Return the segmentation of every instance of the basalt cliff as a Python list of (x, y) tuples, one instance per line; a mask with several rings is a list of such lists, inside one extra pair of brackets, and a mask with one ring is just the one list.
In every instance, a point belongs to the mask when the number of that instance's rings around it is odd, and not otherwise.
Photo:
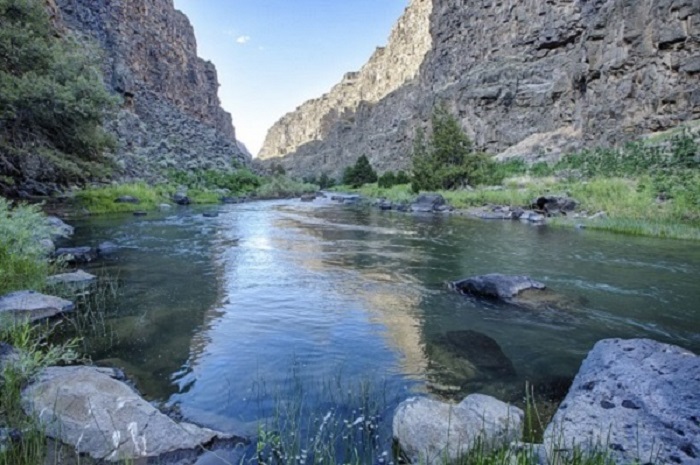
[(446, 0), (413, 0), (393, 31), (386, 47), (377, 51), (359, 72), (349, 74), (326, 95), (305, 103), (276, 123), (270, 130), (259, 157), (267, 163), (281, 163), (290, 173), (302, 175), (327, 173), (337, 175), (364, 153), (379, 171), (410, 167), (410, 154), (416, 127), (427, 127), (434, 105), (443, 104), (457, 117), (478, 148), (505, 158), (516, 156), (530, 159), (555, 158), (563, 152), (589, 146), (608, 146), (642, 135), (672, 128), (688, 120), (700, 118), (700, 1), (694, 0)]
[(143, 179), (155, 177), (171, 169), (226, 169), (240, 163), (250, 163), (250, 156), (239, 147), (230, 115), (221, 108), (218, 96), (218, 78), (214, 64), (198, 57), (194, 31), (187, 17), (175, 8), (172, 0), (51, 0), (55, 2), (57, 19), (63, 27), (88, 38), (99, 46), (102, 58), (105, 83), (110, 90), (121, 96), (122, 105), (117, 115), (108, 122), (109, 129), (116, 137), (118, 145), (115, 156), (123, 178)]

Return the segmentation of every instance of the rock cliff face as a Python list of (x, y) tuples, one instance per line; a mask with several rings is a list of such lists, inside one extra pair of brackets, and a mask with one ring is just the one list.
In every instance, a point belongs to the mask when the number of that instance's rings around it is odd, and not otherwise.
[(174, 8), (172, 0), (55, 0), (63, 25), (96, 41), (100, 45), (106, 85), (123, 97), (123, 106), (117, 118), (110, 122), (110, 128), (117, 136), (119, 146), (116, 155), (127, 177), (139, 178), (167, 169), (228, 168), (236, 161), (246, 163), (250, 160), (238, 147), (230, 115), (219, 106), (217, 73), (214, 64), (198, 58), (193, 28), (186, 16)]
[[(423, 37), (420, 29), (406, 34), (420, 43), (432, 43), (415, 79), (409, 80), (376, 102), (354, 96), (359, 102), (353, 112), (332, 112), (343, 105), (342, 101), (321, 116), (308, 112), (308, 103), (281, 120), (271, 130), (260, 157), (287, 155), (273, 160), (295, 174), (327, 172), (337, 174), (364, 153), (379, 171), (408, 167), (414, 129), (427, 126), (435, 102), (443, 102), (459, 119), (478, 147), (502, 157), (554, 158), (564, 151), (586, 146), (614, 144), (645, 133), (664, 130), (700, 116), (700, 2), (696, 0), (506, 0), (426, 0), (410, 4), (409, 11), (420, 4), (422, 13), (429, 12), (429, 38)], [(301, 140), (299, 134), (312, 136), (308, 142), (290, 144), (289, 140)], [(381, 71), (388, 74), (398, 72), (392, 66)]]

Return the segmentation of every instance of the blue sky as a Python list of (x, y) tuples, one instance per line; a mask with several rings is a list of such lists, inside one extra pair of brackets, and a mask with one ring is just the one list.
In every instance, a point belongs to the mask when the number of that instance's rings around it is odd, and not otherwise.
[(392, 27), (410, 0), (174, 0), (175, 6), (186, 14), (194, 26), (200, 56), (214, 62), (218, 69), (221, 86), (219, 92), (224, 108), (232, 114), (239, 139), (245, 143), (253, 154), (257, 153), (267, 130), (276, 120), (308, 99), (318, 97), (327, 91), (340, 80), (345, 72), (358, 70), (366, 61), (377, 46), (385, 45)]

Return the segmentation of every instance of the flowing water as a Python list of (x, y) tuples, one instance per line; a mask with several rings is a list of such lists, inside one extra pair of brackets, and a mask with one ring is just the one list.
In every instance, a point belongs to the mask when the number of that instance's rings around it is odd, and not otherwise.
[[(89, 270), (119, 279), (119, 298), (108, 314), (109, 337), (94, 336), (88, 345), (94, 362), (122, 367), (146, 397), (179, 408), (186, 420), (228, 431), (238, 431), (274, 413), (280, 399), (293, 398), (304, 385), (303, 400), (322, 412), (328, 407), (327, 392), (368, 385), (377, 386), (389, 405), (420, 392), (457, 399), (471, 392), (485, 392), (514, 403), (523, 398), (526, 381), (533, 384), (542, 398), (561, 399), (586, 354), (599, 339), (644, 337), (673, 343), (700, 353), (700, 247), (694, 242), (637, 238), (594, 232), (530, 226), (512, 222), (487, 222), (455, 216), (416, 216), (340, 205), (324, 200), (310, 203), (296, 201), (262, 202), (217, 207), (218, 218), (205, 218), (199, 209), (183, 208), (139, 218), (127, 216), (98, 217), (77, 222), (76, 246), (110, 240), (122, 247), (114, 258), (91, 265)], [(544, 282), (567, 302), (559, 308), (531, 310), (466, 297), (448, 290), (446, 281), (491, 272), (527, 275)]]

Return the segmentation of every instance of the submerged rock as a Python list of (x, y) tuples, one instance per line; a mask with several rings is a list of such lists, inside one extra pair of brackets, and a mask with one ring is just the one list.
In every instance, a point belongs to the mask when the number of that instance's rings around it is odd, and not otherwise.
[(96, 249), (98, 255), (102, 257), (112, 255), (118, 252), (120, 246), (108, 241), (106, 241), (99, 244)]
[(34, 382), (22, 394), (23, 405), (28, 414), (37, 415), (47, 435), (74, 447), (77, 452), (90, 455), (94, 459), (113, 462), (146, 458), (163, 458), (176, 453), (180, 463), (193, 463), (203, 447), (217, 440), (236, 440), (233, 436), (187, 423), (177, 423), (147, 402), (125, 383), (119, 380), (116, 371), (112, 369), (83, 366), (70, 367), (51, 367), (42, 371)]
[(315, 200), (316, 198), (316, 194), (312, 193), (308, 193), (310, 194), (303, 194), (300, 198), (301, 201), (304, 202), (311, 202)]
[(646, 339), (607, 339), (597, 343), (584, 361), (568, 393), (545, 432), (546, 451), (559, 450), (565, 455), (574, 445), (583, 449), (601, 449), (609, 452), (616, 463), (654, 463), (692, 465), (700, 464), (700, 357), (682, 348)]
[(515, 376), (516, 372), (511, 360), (505, 355), (497, 341), (486, 334), (471, 330), (462, 330), (447, 332), (446, 338), (450, 348), (461, 357), (465, 358), (475, 366), (477, 370), (485, 374), (500, 377), (510, 377)]
[(0, 297), (0, 316), (7, 315), (15, 319), (34, 321), (52, 317), (65, 312), (74, 310), (74, 304), (67, 300), (57, 297), (45, 295), (34, 291), (17, 291)]
[(89, 263), (97, 258), (97, 251), (91, 247), (87, 246), (82, 247), (64, 248), (57, 249), (54, 254), (55, 257), (70, 264), (76, 264)]
[(394, 415), (392, 427), (394, 436), (403, 451), (412, 463), (418, 463), (429, 465), (448, 463), (465, 454), (481, 440), (487, 448), (490, 444), (506, 444), (521, 439), (524, 414), (519, 408), (511, 406), (495, 398), (480, 394), (472, 394), (456, 405), (437, 401), (426, 398), (414, 398), (406, 400), (399, 405)]
[(521, 293), (526, 290), (543, 290), (547, 287), (542, 283), (534, 280), (526, 276), (517, 276), (494, 273), (490, 274), (472, 277), (453, 282), (451, 286), (460, 292), (465, 294), (469, 294), (480, 297), (492, 298), (508, 302), (512, 301)]
[(219, 214), (218, 212), (206, 212), (202, 214), (203, 217), (208, 218), (216, 218), (220, 215)]

